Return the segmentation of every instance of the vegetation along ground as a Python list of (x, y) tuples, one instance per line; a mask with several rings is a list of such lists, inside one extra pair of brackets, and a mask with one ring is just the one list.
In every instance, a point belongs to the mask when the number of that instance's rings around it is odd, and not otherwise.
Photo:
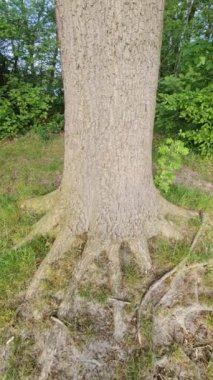
[[(19, 207), (22, 200), (35, 196), (45, 194), (57, 188), (61, 179), (63, 163), (63, 135), (59, 135), (47, 141), (43, 141), (35, 134), (31, 133), (11, 142), (1, 142), (0, 147), (0, 271), (0, 329), (1, 343), (5, 343), (11, 336), (11, 331), (15, 334), (19, 328), (16, 320), (19, 306), (22, 301), (22, 295), (39, 265), (52, 243), (52, 237), (39, 237), (17, 251), (12, 250), (13, 245), (30, 230), (31, 226), (41, 215), (27, 212)], [(156, 274), (167, 271), (178, 264), (183, 258), (189, 255), (188, 261), (199, 263), (212, 257), (212, 233), (208, 232), (198, 240), (195, 251), (189, 253), (191, 241), (199, 228), (200, 220), (193, 220), (187, 227), (185, 239), (179, 243), (162, 239), (155, 239), (149, 242)], [(199, 190), (182, 185), (172, 185), (166, 195), (167, 199), (181, 206), (211, 212), (213, 211), (213, 195)], [(154, 361), (154, 354), (150, 346), (149, 321), (144, 321), (145, 338), (147, 342), (146, 352), (141, 355), (141, 351), (137, 349), (133, 352), (125, 366), (117, 368), (117, 378), (140, 379), (144, 372), (144, 368), (152, 368)], [(22, 349), (28, 350), (28, 347), (19, 347), (19, 342), (15, 342), (13, 355), (10, 360), (10, 365), (5, 380), (21, 379), (31, 372), (34, 365), (32, 360), (26, 363), (21, 361)], [(213, 181), (213, 161), (209, 159), (203, 159), (199, 155), (191, 154), (185, 160), (185, 165), (198, 173), (200, 178), (206, 181)], [(123, 267), (124, 279), (133, 297), (141, 279), (137, 267), (133, 262)], [(105, 302), (109, 292), (106, 288), (93, 289), (92, 287), (86, 286), (80, 290), (80, 296), (88, 300), (97, 299), (100, 303)], [(53, 276), (52, 280), (55, 287), (62, 285), (64, 272), (67, 268), (65, 263), (64, 269)], [(88, 321), (88, 326), (83, 331), (83, 335), (93, 334), (93, 329)], [(173, 349), (173, 357), (184, 355), (178, 346)], [(209, 271), (205, 281), (209, 284), (213, 280)], [(209, 380), (212, 373), (212, 365), (209, 363)], [(46, 288), (47, 294), (52, 288), (51, 282)], [(69, 327), (75, 329), (75, 325)], [(154, 149), (157, 149), (157, 142)]]

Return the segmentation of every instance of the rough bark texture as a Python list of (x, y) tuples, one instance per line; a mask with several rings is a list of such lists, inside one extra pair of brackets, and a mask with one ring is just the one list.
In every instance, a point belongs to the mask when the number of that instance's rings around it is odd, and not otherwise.
[[(152, 141), (156, 95), (160, 58), (161, 36), (164, 1), (157, 0), (128, 2), (123, 0), (111, 1), (57, 0), (56, 5), (57, 21), (61, 52), (65, 99), (65, 158), (62, 182), (59, 190), (32, 203), (36, 208), (47, 210), (47, 214), (39, 221), (30, 235), (23, 242), (30, 240), (38, 233), (48, 233), (53, 230), (58, 232), (57, 236), (52, 248), (35, 275), (27, 293), (27, 298), (31, 298), (36, 294), (42, 280), (46, 278), (49, 266), (60, 258), (75, 245), (76, 239), (83, 239), (85, 247), (73, 273), (70, 285), (60, 308), (60, 315), (65, 315), (70, 311), (75, 292), (89, 267), (103, 251), (107, 256), (112, 294), (115, 299), (122, 299), (121, 263), (119, 252), (123, 242), (128, 246), (141, 271), (145, 272), (151, 269), (151, 261), (146, 239), (161, 233), (168, 237), (181, 237), (172, 223), (166, 220), (166, 213), (179, 214), (189, 218), (197, 214), (179, 208), (162, 199), (154, 186), (152, 175)], [(122, 336), (125, 330), (122, 315), (123, 305), (114, 303), (114, 314), (115, 336)]]
[(146, 230), (150, 229), (158, 213), (157, 197), (152, 178), (152, 137), (159, 66), (163, 12), (163, 0), (126, 2), (122, 0), (110, 1), (58, 0), (57, 5), (58, 30), (61, 48), (65, 98), (65, 163), (61, 191), (66, 202), (70, 229), (75, 234), (80, 234), (86, 231), (97, 236), (122, 240), (140, 235)]

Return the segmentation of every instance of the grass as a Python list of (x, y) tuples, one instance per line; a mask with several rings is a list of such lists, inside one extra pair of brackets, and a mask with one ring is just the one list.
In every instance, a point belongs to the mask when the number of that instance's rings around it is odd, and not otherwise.
[(59, 177), (61, 173), (63, 165), (63, 140), (62, 136), (58, 136), (47, 142), (41, 141), (37, 135), (29, 134), (9, 143), (4, 142), (0, 143), (0, 180), (0, 194), (12, 195), (17, 199), (21, 199), (38, 195), (44, 194), (54, 189), (58, 184)]
[(213, 195), (209, 195), (201, 192), (201, 191), (195, 189), (182, 186), (176, 186), (174, 184), (166, 195), (166, 198), (171, 202), (184, 207), (199, 210), (210, 212), (212, 212), (213, 210)]
[(176, 266), (189, 252), (189, 246), (182, 242), (180, 242), (182, 243), (169, 241), (162, 238), (160, 239), (161, 238), (154, 240), (152, 243), (152, 251), (154, 252), (153, 257), (153, 264), (158, 268), (162, 268)]
[(191, 151), (189, 155), (185, 157), (185, 161), (184, 164), (190, 168), (192, 170), (198, 173), (202, 179), (206, 181), (213, 182), (213, 160), (208, 158), (209, 157), (202, 157), (199, 155), (192, 152)]
[(5, 375), (2, 380), (21, 380), (29, 378), (37, 372), (37, 364), (34, 356), (31, 352), (31, 348), (33, 343), (30, 339), (21, 339), (20, 337), (16, 337), (12, 343), (12, 349), (10, 354), (8, 366), (7, 371)]
[(16, 251), (12, 250), (6, 250), (0, 253), (0, 274), (1, 272), (0, 281), (0, 330), (12, 323), (12, 322), (16, 315), (17, 303), (16, 296), (25, 289), (29, 279), (35, 271), (39, 264), (45, 256), (49, 248), (49, 239), (40, 237), (24, 247)]
[(148, 378), (148, 373), (149, 375), (151, 371), (154, 364), (155, 358), (155, 354), (151, 351), (144, 351), (140, 349), (135, 349), (132, 353), (130, 357), (126, 363), (119, 364), (116, 371), (115, 378), (118, 380), (122, 379), (129, 380), (137, 380), (141, 379), (142, 380)]
[(213, 376), (213, 359), (211, 359), (211, 361), (209, 363), (207, 370), (207, 380), (212, 380)]
[[(11, 142), (0, 142), (0, 149), (0, 334), (13, 324), (16, 316), (18, 297), (26, 287), (36, 269), (48, 250), (52, 242), (49, 238), (38, 238), (17, 251), (11, 249), (15, 242), (28, 233), (31, 227), (42, 215), (24, 212), (18, 208), (17, 204), (20, 200), (45, 194), (56, 188), (59, 184), (63, 165), (63, 136), (58, 136), (48, 141), (42, 141), (35, 135), (29, 134)], [(188, 241), (176, 243), (159, 239), (152, 242), (153, 260), (155, 266), (163, 268), (176, 265), (184, 257), (189, 254), (189, 245)], [(171, 201), (185, 207), (207, 211), (213, 211), (213, 197), (199, 191), (181, 186), (172, 186), (166, 197)], [(145, 353), (140, 350), (136, 350), (124, 367), (119, 369), (121, 378), (134, 379), (143, 378), (143, 374), (152, 367), (154, 358), (153, 353), (149, 350)], [(50, 293), (55, 289), (63, 288), (67, 283), (71, 268), (65, 259), (59, 268), (55, 267), (44, 290)], [(24, 378), (28, 372), (22, 374), (21, 357), (22, 353), (25, 348), (19, 341), (15, 342), (13, 355), (8, 376), (4, 380)], [(197, 170), (204, 179), (212, 181), (213, 162), (191, 154), (187, 159), (187, 163), (193, 170)], [(89, 285), (80, 288), (79, 294), (82, 298), (104, 304), (109, 296), (109, 290), (105, 288), (95, 288)], [(208, 259), (211, 255), (212, 234), (209, 232), (190, 257), (190, 261), (200, 261)], [(133, 291), (142, 278), (136, 264), (131, 263), (123, 268), (124, 280)], [(91, 321), (82, 319), (69, 328), (76, 330), (82, 340), (82, 335), (91, 336), (95, 334), (95, 329)], [(141, 328), (147, 340), (151, 334), (149, 322), (143, 321)], [(204, 280), (208, 287), (211, 281), (210, 274), (206, 274)], [(25, 370), (33, 371), (33, 362), (29, 357), (29, 364)], [(191, 227), (196, 231), (199, 227), (199, 222), (193, 221)]]
[(152, 340), (153, 330), (153, 324), (151, 320), (147, 318), (141, 318), (140, 325), (140, 330), (143, 341), (144, 339), (144, 344), (148, 345), (149, 349), (152, 349), (153, 344)]
[(122, 266), (122, 272), (124, 280), (128, 285), (132, 286), (137, 285), (140, 280), (141, 282), (141, 273), (139, 268), (135, 261), (131, 260), (129, 264), (128, 265), (126, 264)]
[(1, 142), (0, 145), (0, 332), (5, 328), (11, 324), (16, 314), (16, 298), (19, 293), (26, 288), (27, 283), (50, 247), (51, 240), (47, 238), (39, 238), (22, 248), (16, 251), (11, 249), (15, 242), (28, 233), (32, 225), (39, 219), (41, 215), (23, 212), (18, 208), (17, 203), (19, 200), (47, 193), (57, 187), (57, 182), (62, 170), (63, 162), (63, 137), (59, 136), (47, 142), (43, 142), (35, 135), (29, 134), (11, 142)]
[(207, 269), (203, 276), (203, 283), (204, 285), (213, 289), (213, 267), (211, 267), (207, 268)]
[(183, 241), (179, 242), (169, 241), (162, 238), (159, 238), (152, 241), (152, 245), (151, 250), (154, 252), (152, 257), (154, 266), (157, 268), (164, 268), (176, 266), (184, 257), (188, 256), (188, 262), (192, 263), (195, 262), (203, 262), (207, 261), (212, 258), (212, 242), (213, 240), (212, 233), (208, 236), (208, 232), (205, 237), (203, 237), (201, 241), (198, 242), (196, 249), (190, 252), (190, 245)]
[(83, 298), (88, 301), (95, 301), (101, 304), (105, 304), (107, 300), (110, 295), (110, 293), (108, 289), (106, 287), (102, 286), (98, 288), (95, 288), (90, 285), (80, 287), (78, 292), (79, 296)]

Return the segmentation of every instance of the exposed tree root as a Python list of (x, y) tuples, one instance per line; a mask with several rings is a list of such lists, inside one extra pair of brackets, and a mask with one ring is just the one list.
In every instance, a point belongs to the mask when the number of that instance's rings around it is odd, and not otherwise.
[(142, 238), (137, 238), (133, 239), (128, 242), (130, 250), (133, 254), (136, 260), (136, 262), (141, 270), (143, 274), (150, 270), (152, 266), (149, 250), (148, 246), (147, 241), (145, 238), (141, 237)]
[(36, 272), (34, 276), (26, 293), (26, 297), (28, 300), (35, 297), (38, 293), (39, 287), (43, 279), (47, 278), (47, 272), (50, 265), (57, 261), (61, 259), (64, 255), (72, 246), (76, 246), (79, 242), (79, 237), (73, 237), (70, 232), (68, 235), (66, 228), (65, 230), (61, 232), (58, 236), (49, 252), (45, 258), (42, 262), (39, 268)]
[[(180, 296), (183, 296), (184, 292), (189, 292), (189, 289), (183, 287), (188, 282), (184, 279), (188, 277), (192, 279), (190, 297), (191, 297), (193, 304), (192, 308), (203, 311), (203, 307), (199, 304), (199, 292), (203, 293), (207, 290), (204, 288), (198, 289), (200, 278), (206, 268), (206, 264), (195, 264), (188, 267), (186, 264), (190, 254), (194, 250), (203, 231), (210, 219), (202, 213), (200, 217), (202, 224), (194, 237), (188, 254), (177, 266), (170, 270), (150, 286), (143, 296), (137, 311), (137, 334), (140, 345), (142, 341), (140, 330), (140, 321), (143, 315), (146, 316), (155, 316), (159, 307), (168, 308), (174, 307), (173, 302), (177, 303)], [(208, 308), (208, 311), (213, 311), (213, 309)], [(212, 263), (210, 259), (209, 264)], [(186, 316), (188, 312), (186, 309)]]
[[(200, 301), (200, 294), (203, 293), (201, 277), (205, 273), (207, 264), (205, 263), (186, 266), (186, 260), (183, 260), (180, 264), (166, 274), (152, 285), (143, 297), (139, 306), (137, 318), (139, 322), (143, 316), (147, 318), (152, 318), (154, 323), (155, 346), (172, 344), (175, 338), (177, 340), (187, 332), (186, 325), (186, 321), (193, 317), (195, 314), (206, 313), (213, 313), (213, 308), (202, 305)], [(142, 342), (139, 323), (138, 326), (138, 334), (139, 342)], [(181, 327), (181, 333), (179, 330)]]
[(192, 252), (197, 244), (206, 226), (211, 225), (212, 225), (212, 221), (209, 216), (205, 215), (204, 213), (200, 213), (200, 218), (202, 223), (199, 229), (194, 237), (190, 248), (190, 252)]
[(168, 221), (164, 219), (164, 220), (158, 222), (158, 227), (160, 235), (161, 234), (166, 238), (170, 239), (179, 240), (183, 238), (183, 232), (181, 232), (178, 228), (172, 221)]
[(113, 306), (114, 328), (114, 335), (116, 339), (122, 338), (126, 330), (125, 321), (124, 323), (123, 314), (123, 310), (124, 304), (120, 303), (122, 302), (117, 301), (117, 299), (121, 299), (123, 297), (122, 284), (122, 276), (120, 259), (119, 254), (119, 250), (120, 246), (117, 244), (113, 244), (110, 248), (108, 254), (108, 255), (110, 266), (109, 271), (110, 269), (110, 280), (114, 299)]
[(161, 197), (160, 198), (160, 203), (162, 206), (162, 211), (164, 215), (170, 214), (176, 216), (182, 217), (188, 219), (195, 218), (199, 217), (199, 211), (190, 210), (176, 205), (169, 202), (165, 199)]
[[(114, 326), (114, 334), (116, 338), (122, 338), (126, 329), (123, 312), (125, 297), (123, 291), (121, 263), (121, 259), (119, 253), (122, 241), (119, 242), (105, 239), (98, 239), (90, 235), (86, 237), (73, 235), (68, 227), (69, 224), (62, 220), (65, 210), (55, 205), (35, 226), (31, 233), (21, 242), (15, 247), (17, 248), (34, 238), (36, 235), (49, 233), (58, 226), (59, 228), (59, 233), (50, 251), (40, 266), (33, 279), (26, 293), (26, 297), (29, 302), (39, 296), (41, 283), (48, 278), (48, 270), (53, 263), (63, 258), (66, 252), (70, 250), (80, 242), (86, 241), (81, 257), (76, 265), (72, 274), (70, 282), (58, 311), (59, 317), (65, 317), (72, 312), (73, 305), (80, 285), (87, 271), (96, 259), (100, 256), (103, 251), (106, 254), (109, 268), (108, 272), (111, 289), (111, 295), (109, 299), (113, 304)], [(156, 228), (156, 233), (160, 233), (169, 238), (175, 239), (179, 239), (182, 235), (173, 223), (165, 219), (164, 215), (171, 213), (177, 215), (188, 218), (197, 217), (200, 213), (180, 208), (173, 205), (166, 201), (161, 199), (161, 216), (155, 224)], [(185, 264), (184, 260), (180, 265), (164, 275), (157, 283), (152, 285), (141, 302), (138, 311), (138, 321), (148, 305), (154, 307), (160, 302), (160, 300), (167, 291), (168, 285), (177, 274), (181, 271)], [(152, 266), (147, 241), (150, 236), (149, 231), (144, 231), (142, 236), (132, 239), (128, 239), (123, 242), (128, 246), (142, 274), (150, 270)], [(39, 200), (35, 200), (35, 209), (43, 209), (51, 207), (58, 198), (58, 191), (46, 196)], [(193, 244), (193, 249), (199, 236), (197, 236)], [(25, 205), (30, 207), (30, 202)]]
[[(58, 314), (61, 318), (65, 317), (71, 313), (72, 315), (73, 304), (78, 287), (90, 265), (94, 262), (102, 252), (105, 252), (108, 258), (109, 272), (108, 272), (112, 295), (109, 300), (113, 303), (114, 329), (114, 335), (116, 339), (122, 338), (126, 330), (125, 323), (123, 317), (123, 309), (126, 302), (121, 302), (124, 297), (122, 286), (122, 278), (121, 263), (119, 253), (121, 243), (118, 243), (110, 241), (102, 241), (89, 238), (83, 252), (82, 257), (76, 266), (73, 273), (71, 282), (67, 289), (64, 299), (60, 306)], [(147, 246), (144, 241), (136, 240), (131, 240), (128, 244), (137, 261), (139, 267), (143, 273), (150, 269), (150, 259)], [(135, 251), (137, 247), (139, 250)]]
[(54, 208), (54, 209), (50, 211), (46, 214), (35, 224), (34, 225), (32, 231), (24, 238), (16, 244), (13, 248), (15, 250), (21, 247), (27, 243), (31, 241), (36, 237), (40, 235), (46, 235), (50, 233), (53, 234), (55, 233), (61, 222), (62, 214), (63, 211), (59, 209)]
[(57, 189), (57, 190), (42, 196), (29, 199), (25, 200), (23, 200), (19, 203), (19, 207), (22, 209), (36, 212), (37, 213), (43, 213), (47, 212), (53, 208), (57, 203), (60, 195), (60, 189)]
[[(22, 243), (29, 241), (38, 234), (49, 232), (58, 227), (57, 237), (50, 251), (35, 274), (26, 294), (28, 308), (25, 315), (35, 319), (35, 324), (40, 322), (42, 317), (54, 324), (48, 332), (49, 338), (43, 341), (38, 327), (35, 339), (42, 354), (40, 358), (41, 372), (40, 379), (47, 379), (54, 370), (56, 356), (60, 363), (61, 369), (70, 359), (72, 363), (79, 361), (75, 370), (77, 374), (80, 367), (88, 368), (88, 366), (100, 367), (104, 364), (91, 353), (91, 347), (82, 350), (77, 347), (78, 337), (72, 329), (74, 324), (85, 315), (98, 325), (99, 337), (104, 335), (104, 340), (122, 346), (127, 332), (135, 339), (136, 332), (142, 348), (144, 341), (141, 331), (141, 318), (151, 318), (153, 326), (153, 338), (152, 349), (156, 350), (160, 347), (169, 347), (175, 342), (185, 345), (185, 339), (191, 339), (197, 346), (204, 343), (205, 339), (196, 339), (196, 331), (197, 321), (212, 312), (212, 308), (202, 303), (202, 297), (209, 297), (210, 290), (202, 285), (201, 279), (206, 268), (205, 264), (194, 264), (187, 267), (187, 257), (177, 266), (165, 274), (157, 281), (148, 288), (140, 302), (139, 298), (140, 290), (137, 289), (138, 295), (133, 304), (139, 303), (136, 320), (130, 300), (129, 293), (123, 269), (123, 262), (124, 258), (120, 251), (126, 248), (131, 261), (131, 255), (143, 276), (151, 273), (152, 265), (148, 247), (147, 240), (152, 234), (144, 228), (143, 234), (135, 239), (131, 238), (118, 241), (110, 239), (101, 239), (86, 233), (81, 236), (73, 235), (64, 216), (65, 210), (54, 207), (35, 225), (34, 230)], [(202, 223), (192, 242), (191, 250), (193, 250), (201, 237), (206, 225), (210, 223), (208, 217), (200, 213), (182, 209), (164, 200), (159, 219), (153, 219), (153, 224), (157, 234), (161, 234), (172, 239), (179, 239), (183, 234), (177, 230), (175, 224), (166, 219), (166, 214), (174, 214), (189, 219), (200, 216)], [(45, 288), (42, 286), (54, 270), (63, 264), (66, 252), (72, 251), (75, 246), (81, 246), (82, 251), (77, 262), (72, 271), (67, 277), (65, 283), (67, 288), (59, 289), (60, 296), (50, 293), (49, 304), (45, 310), (38, 311), (47, 294)], [(99, 271), (104, 260), (104, 280), (101, 284), (107, 284), (107, 295), (104, 304), (99, 304), (97, 299), (85, 299), (81, 291), (87, 289), (88, 283), (93, 292), (93, 284), (100, 284), (95, 277)], [(60, 351), (65, 352), (69, 346), (68, 352), (65, 363)], [(97, 344), (96, 336), (94, 337), (95, 348)], [(208, 343), (212, 338), (208, 336)], [(56, 343), (56, 348), (51, 346)], [(57, 262), (57, 266), (51, 265)], [(86, 319), (85, 324), (90, 323)]]

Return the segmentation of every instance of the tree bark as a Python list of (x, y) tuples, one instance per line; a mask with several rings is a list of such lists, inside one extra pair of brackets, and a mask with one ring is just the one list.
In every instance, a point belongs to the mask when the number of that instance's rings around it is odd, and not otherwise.
[(152, 218), (152, 225), (158, 213), (157, 197), (152, 178), (152, 139), (157, 85), (160, 60), (161, 36), (163, 17), (163, 0), (126, 2), (122, 0), (112, 1), (57, 0), (57, 19), (62, 61), (65, 98), (65, 159), (63, 179), (61, 189), (68, 213), (69, 225), (74, 234), (89, 231), (96, 235), (118, 239), (132, 238), (149, 229), (149, 222)]
[(28, 298), (35, 294), (49, 265), (63, 256), (80, 236), (86, 243), (82, 256), (73, 274), (67, 297), (62, 304), (62, 311), (70, 304), (70, 297), (89, 266), (101, 252), (106, 251), (111, 268), (110, 276), (114, 296), (119, 298), (121, 294), (121, 268), (119, 254), (121, 244), (127, 245), (134, 256), (142, 272), (151, 269), (151, 262), (147, 242), (150, 237), (162, 234), (170, 238), (177, 238), (181, 237), (175, 226), (165, 218), (168, 213), (190, 218), (198, 215), (196, 212), (185, 210), (173, 205), (161, 198), (153, 183), (152, 170), (152, 143), (156, 96), (159, 68), (164, 1), (148, 0), (129, 2), (122, 0), (110, 1), (56, 0), (57, 21), (61, 52), (65, 102), (65, 150), (64, 169), (61, 187), (57, 192), (33, 203), (36, 208), (49, 210), (45, 216), (36, 224), (34, 229), (23, 243), (32, 239), (35, 235), (57, 231), (57, 237), (49, 253), (36, 273), (27, 293)]

